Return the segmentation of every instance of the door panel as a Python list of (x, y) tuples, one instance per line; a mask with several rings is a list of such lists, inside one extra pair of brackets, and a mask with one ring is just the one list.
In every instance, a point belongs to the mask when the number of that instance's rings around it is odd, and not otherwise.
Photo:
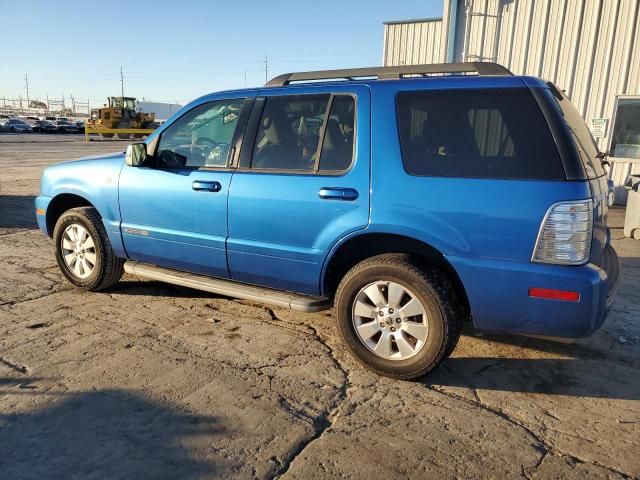
[(215, 99), (196, 104), (162, 131), (157, 142), (157, 150), (142, 167), (123, 166), (119, 189), (123, 242), (128, 255), (131, 259), (175, 269), (225, 278), (229, 277), (226, 255), (227, 221), (227, 203), (232, 170), (227, 167), (231, 162), (249, 113), (252, 100), (237, 99)]
[[(345, 173), (332, 175), (322, 173), (239, 169), (232, 177), (229, 199), (229, 237), (227, 241), (227, 254), (231, 277), (239, 281), (310, 294), (318, 294), (320, 290), (320, 276), (324, 261), (331, 247), (342, 237), (356, 230), (365, 228), (369, 220), (370, 97), (368, 88), (360, 86), (338, 88), (316, 87), (311, 90), (314, 94), (327, 93), (347, 93), (355, 96), (355, 141), (349, 148), (354, 158), (352, 165)], [(258, 93), (265, 96), (267, 107), (271, 97), (291, 93), (291, 89), (271, 89)], [(289, 122), (298, 133), (302, 125), (308, 126), (315, 123), (308, 118), (297, 120), (289, 113)], [(265, 149), (270, 155), (262, 155), (262, 159), (280, 155), (287, 156), (291, 150), (289, 146), (280, 153), (275, 147)], [(275, 160), (279, 166), (291, 164), (298, 170), (300, 163)], [(270, 121), (262, 119), (256, 125), (269, 126)], [(271, 133), (263, 136), (282, 138), (286, 136)], [(243, 159), (246, 148), (252, 149), (252, 144), (244, 144)], [(258, 146), (262, 137), (258, 131)]]
[[(223, 171), (183, 170), (162, 170), (151, 168), (125, 166), (121, 174), (120, 185), (120, 198), (123, 241), (128, 255), (131, 259), (176, 269), (228, 278), (225, 248), (227, 229), (227, 199), (231, 173)], [(219, 191), (193, 190), (194, 182), (217, 182), (220, 186)]]

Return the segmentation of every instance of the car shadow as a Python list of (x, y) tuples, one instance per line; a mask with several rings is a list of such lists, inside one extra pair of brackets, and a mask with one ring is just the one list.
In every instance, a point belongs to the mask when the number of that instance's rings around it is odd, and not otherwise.
[[(215, 437), (225, 432), (215, 417), (193, 415), (147, 399), (134, 392), (123, 390), (98, 390), (67, 394), (46, 394), (55, 396), (44, 408), (0, 415), (0, 444), (2, 451), (0, 458), (0, 478), (146, 478), (190, 479), (220, 475), (224, 460), (211, 455), (205, 460), (194, 458), (187, 447), (198, 436)], [(11, 381), (0, 379), (0, 392), (4, 395), (38, 395), (35, 390), (21, 390), (17, 387), (9, 388)]]
[(197, 298), (229, 298), (212, 293), (157, 281), (149, 280), (132, 281), (122, 280), (109, 289), (109, 293), (137, 296), (160, 297)]
[(635, 369), (606, 362), (580, 359), (515, 358), (461, 357), (452, 357), (445, 361), (440, 368), (421, 381), (425, 386), (456, 387), (485, 390), (485, 391), (569, 396), (576, 398), (591, 398), (625, 400), (640, 400), (640, 385), (636, 380)]
[(0, 228), (17, 229), (38, 229), (35, 214), (35, 196), (7, 195), (0, 195)]

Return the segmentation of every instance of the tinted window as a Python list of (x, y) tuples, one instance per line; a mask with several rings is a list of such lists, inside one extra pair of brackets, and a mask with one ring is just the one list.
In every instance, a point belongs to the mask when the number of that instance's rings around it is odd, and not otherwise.
[(328, 121), (326, 126), (319, 165), (319, 171), (340, 171), (345, 170), (350, 166), (353, 155), (354, 128), (355, 126), (355, 104), (354, 97), (343, 95), (334, 97)]
[(537, 179), (565, 179), (564, 170), (555, 143), (541, 111), (529, 91), (522, 89), (487, 89), (483, 90), (443, 90), (399, 93), (397, 99), (398, 124), (404, 164), (408, 173), (413, 175), (480, 178)]
[(600, 159), (597, 158), (598, 152), (598, 148), (588, 127), (580, 114), (567, 97), (554, 87), (555, 91), (562, 96), (561, 100), (549, 93), (559, 105), (565, 120), (572, 133), (575, 145), (578, 150), (584, 166), (586, 174), (588, 178), (596, 178), (605, 174)]
[(313, 170), (315, 165), (315, 157), (320, 139), (321, 130), (325, 117), (330, 95), (320, 95), (284, 96), (267, 98), (259, 124), (253, 155), (252, 168), (263, 169), (292, 170)]
[(229, 159), (230, 147), (243, 104), (244, 99), (236, 99), (209, 103), (201, 105), (189, 111), (169, 126), (161, 135), (156, 155), (158, 166), (168, 168), (193, 167), (223, 167), (227, 165)]
[(328, 93), (320, 95), (304, 95), (267, 97), (259, 124), (253, 151), (252, 168), (258, 169), (288, 170), (313, 172), (317, 169), (327, 171), (345, 170), (350, 165), (353, 154), (354, 117), (355, 103), (352, 97), (344, 95), (334, 96), (328, 117), (327, 111), (331, 97)]

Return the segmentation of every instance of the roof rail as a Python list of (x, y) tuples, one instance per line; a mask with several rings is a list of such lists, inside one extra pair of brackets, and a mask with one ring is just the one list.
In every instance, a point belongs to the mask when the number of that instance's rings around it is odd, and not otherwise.
[(389, 79), (399, 79), (407, 75), (420, 75), (425, 76), (433, 74), (444, 74), (475, 73), (479, 75), (514, 75), (508, 69), (496, 63), (488, 62), (466, 62), (464, 63), (450, 63), (377, 67), (315, 71), (288, 73), (280, 75), (270, 80), (265, 86), (270, 87), (284, 86), (296, 82), (339, 79), (352, 80), (365, 77), (373, 77), (378, 80)]

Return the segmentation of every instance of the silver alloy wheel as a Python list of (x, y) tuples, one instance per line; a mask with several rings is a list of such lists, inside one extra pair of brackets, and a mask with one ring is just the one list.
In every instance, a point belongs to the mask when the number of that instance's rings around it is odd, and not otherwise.
[(376, 281), (362, 288), (355, 298), (352, 310), (352, 320), (357, 336), (368, 349), (380, 357), (390, 360), (405, 360), (417, 354), (425, 344), (429, 334), (426, 311), (424, 307), (415, 294), (405, 287), (397, 283), (389, 281)]
[(63, 258), (70, 271), (77, 277), (81, 279), (89, 277), (94, 270), (97, 260), (95, 244), (89, 232), (81, 224), (73, 223), (64, 230), (61, 240), (61, 249)]

